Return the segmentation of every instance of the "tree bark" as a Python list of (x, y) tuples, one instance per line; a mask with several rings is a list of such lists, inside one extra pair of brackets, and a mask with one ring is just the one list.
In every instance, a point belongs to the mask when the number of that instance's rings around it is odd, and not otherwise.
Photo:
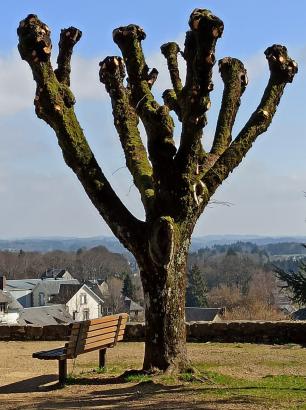
[[(145, 259), (139, 262), (142, 282), (144, 291), (145, 309), (145, 352), (143, 369), (147, 371), (153, 371), (157, 369), (168, 372), (183, 371), (191, 366), (187, 358), (186, 343), (185, 306), (186, 276), (186, 267), (190, 238), (188, 234), (182, 235), (178, 226), (174, 225), (172, 238), (167, 234), (165, 227), (159, 224), (159, 236), (152, 233), (149, 251)], [(168, 249), (164, 249), (162, 238)]]

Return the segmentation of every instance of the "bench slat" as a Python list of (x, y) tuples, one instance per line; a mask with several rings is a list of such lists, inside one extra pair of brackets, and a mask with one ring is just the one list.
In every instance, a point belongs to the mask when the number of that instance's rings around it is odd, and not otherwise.
[[(99, 330), (107, 329), (108, 327), (117, 326), (118, 322), (118, 320), (114, 321), (109, 322), (95, 325), (88, 326), (90, 327), (83, 326), (81, 332), (84, 333), (88, 333), (92, 331)], [(73, 329), (71, 333), (71, 336), (77, 336), (79, 332), (79, 329)]]
[[(81, 332), (80, 336), (81, 340), (87, 339), (89, 340), (94, 337), (99, 336), (107, 335), (111, 333), (116, 332), (118, 328), (118, 326), (113, 326), (101, 329), (88, 332), (88, 331)], [(79, 335), (73, 335), (70, 339), (68, 344), (69, 346), (73, 346), (75, 344), (78, 339)], [(122, 323), (119, 329), (120, 331), (125, 330), (126, 324), (127, 323)]]
[(103, 316), (95, 319), (87, 320), (82, 322), (81, 321), (82, 325), (88, 326), (95, 325), (102, 323), (105, 323), (113, 321), (118, 321), (119, 316), (121, 315), (123, 320), (123, 318), (127, 319), (128, 317), (129, 316), (125, 313), (122, 313), (122, 314), (106, 316)]
[[(107, 343), (113, 343), (115, 340), (116, 332), (114, 332), (112, 333), (101, 337), (97, 337), (90, 339), (86, 339), (84, 340), (83, 349), (84, 351), (89, 346), (94, 345), (97, 343), (99, 343), (104, 344), (106, 340), (110, 341), (112, 341)], [(124, 330), (120, 331), (119, 331), (118, 335), (121, 336), (123, 336), (124, 332)]]
[[(90, 351), (95, 350), (106, 348), (115, 346), (114, 345), (114, 337), (112, 337), (101, 341), (97, 341), (97, 342), (84, 345), (83, 348), (75, 353), (75, 349), (67, 348), (67, 357), (69, 358), (73, 358), (81, 354), (86, 353)], [(117, 341), (119, 341), (123, 340), (123, 334), (119, 335)]]

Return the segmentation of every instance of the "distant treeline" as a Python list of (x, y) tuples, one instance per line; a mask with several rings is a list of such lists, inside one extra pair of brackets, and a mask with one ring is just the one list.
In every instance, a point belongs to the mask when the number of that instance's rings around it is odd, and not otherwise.
[(67, 252), (60, 250), (42, 253), (38, 252), (27, 252), (22, 250), (16, 251), (0, 251), (0, 273), (6, 275), (8, 279), (34, 278), (38, 277), (49, 268), (60, 268), (67, 269), (76, 279), (101, 278), (105, 278), (108, 276), (120, 275), (124, 276), (125, 273), (131, 273), (129, 262), (122, 254), (111, 252), (103, 246), (98, 246), (88, 250), (80, 248), (77, 251)]

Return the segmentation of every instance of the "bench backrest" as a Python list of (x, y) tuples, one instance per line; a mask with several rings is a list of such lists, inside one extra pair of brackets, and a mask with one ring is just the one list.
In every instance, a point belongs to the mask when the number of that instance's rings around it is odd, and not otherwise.
[(67, 358), (75, 358), (77, 355), (95, 350), (115, 346), (117, 342), (123, 339), (124, 332), (127, 320), (128, 320), (128, 314), (122, 312), (121, 314), (101, 317), (96, 319), (73, 323), (71, 326), (71, 332), (69, 340), (65, 346), (67, 354)]

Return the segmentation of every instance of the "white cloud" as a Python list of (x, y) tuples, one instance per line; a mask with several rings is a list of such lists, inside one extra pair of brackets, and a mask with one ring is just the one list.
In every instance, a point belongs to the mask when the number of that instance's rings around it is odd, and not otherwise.
[(0, 115), (12, 114), (29, 107), (33, 104), (35, 85), (33, 81), (31, 72), (27, 64), (22, 60), (16, 50), (9, 55), (0, 57)]
[(271, 172), (269, 165), (263, 162), (246, 160), (223, 184), (212, 198), (219, 201), (231, 203), (229, 207), (214, 205), (205, 210), (196, 228), (196, 235), (204, 235), (208, 233), (224, 234), (231, 233), (271, 235), (298, 234), (303, 235), (305, 231), (305, 206), (306, 200), (304, 196), (306, 175), (297, 173), (292, 170), (283, 170), (286, 172)]
[(107, 96), (104, 85), (100, 83), (99, 78), (99, 58), (86, 59), (77, 55), (72, 58), (71, 86), (71, 88), (75, 96), (77, 101), (88, 100), (100, 100), (108, 97)]
[[(9, 54), (4, 56), (0, 56), (0, 116), (14, 114), (25, 109), (33, 106), (33, 101), (36, 87), (32, 75), (31, 71), (27, 63), (21, 60), (19, 53), (14, 51)], [(104, 86), (99, 81), (98, 73), (99, 71), (99, 59), (85, 59), (77, 55), (73, 57), (72, 66), (72, 76), (71, 74), (72, 89), (78, 101), (89, 100), (101, 100), (105, 98), (106, 94)]]

